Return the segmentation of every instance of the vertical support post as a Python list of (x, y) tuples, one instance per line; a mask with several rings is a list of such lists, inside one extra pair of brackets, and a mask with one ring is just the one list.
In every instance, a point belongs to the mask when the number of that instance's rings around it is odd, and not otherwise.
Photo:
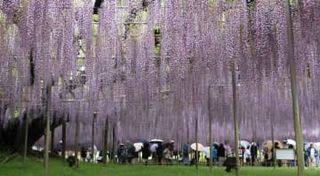
[[(51, 130), (51, 148), (50, 146), (52, 152), (54, 150), (54, 146), (55, 140), (54, 142), (55, 135), (54, 137), (55, 133), (55, 128), (52, 127)], [(52, 124), (54, 125), (55, 121), (53, 118)]]
[(211, 96), (210, 92), (211, 88), (211, 85), (209, 85), (208, 90), (208, 108), (209, 124), (209, 148), (210, 146), (209, 151), (210, 156), (209, 157), (210, 161), (209, 162), (210, 172), (212, 172), (212, 164), (213, 166), (212, 157), (212, 124), (211, 109)]
[(199, 151), (198, 147), (199, 143), (198, 145), (198, 117), (196, 113), (196, 117), (195, 121), (196, 119), (195, 126), (195, 131), (196, 145), (196, 150), (195, 157), (196, 161), (195, 162), (197, 170), (198, 168), (198, 159), (199, 161), (198, 154), (198, 149)]
[(65, 160), (66, 156), (66, 120), (64, 115), (62, 125), (62, 145), (61, 143), (62, 147), (62, 153), (63, 161)]
[(28, 147), (28, 138), (29, 128), (28, 130), (29, 126), (30, 111), (30, 107), (27, 107), (27, 110), (25, 122), (25, 131), (24, 146), (24, 154), (23, 161), (25, 162), (27, 157)]
[(45, 137), (45, 145), (44, 162), (44, 175), (47, 176), (48, 176), (48, 170), (49, 158), (49, 154), (50, 136), (50, 129), (51, 107), (51, 95), (52, 87), (50, 83), (46, 89), (46, 108), (46, 120)]
[(103, 158), (103, 162), (104, 166), (106, 166), (107, 160), (107, 156), (108, 146), (107, 148), (108, 142), (108, 134), (109, 124), (108, 115), (106, 118), (104, 133), (103, 135), (104, 137), (104, 145)]
[(270, 114), (269, 112), (269, 115), (271, 122), (270, 121), (271, 125), (271, 129), (272, 145), (272, 161), (273, 167), (275, 170), (276, 166), (276, 155), (275, 146), (274, 131), (274, 123), (273, 118)]
[(198, 114), (196, 110), (195, 95), (194, 81), (195, 79), (193, 75), (192, 80), (192, 99), (193, 107), (193, 111), (195, 118), (195, 142), (196, 146), (195, 157), (194, 156), (195, 160), (195, 163), (197, 171), (197, 175), (198, 173), (198, 147), (199, 143), (198, 145)]
[(80, 109), (79, 109), (76, 115), (76, 127), (75, 132), (74, 147), (75, 155), (76, 163), (76, 167), (79, 167), (78, 152), (79, 154), (79, 138), (80, 128), (80, 124), (79, 113)]
[(292, 99), (293, 117), (295, 134), (295, 138), (297, 146), (296, 152), (297, 152), (298, 176), (303, 176), (304, 174), (304, 163), (303, 142), (303, 137), (301, 123), (300, 113), (299, 100), (297, 87), (296, 72), (296, 67), (294, 51), (294, 41), (293, 26), (292, 17), (293, 13), (292, 11), (291, 0), (287, 0), (286, 3), (286, 8), (287, 24), (288, 54), (288, 59), (290, 66), (290, 73), (291, 89)]
[(236, 166), (236, 176), (239, 176), (240, 165), (239, 154), (239, 132), (238, 125), (237, 108), (237, 96), (236, 79), (236, 67), (234, 62), (231, 63), (232, 75), (232, 82), (233, 100), (233, 114), (234, 132), (235, 148)]
[(116, 138), (115, 129), (115, 125), (116, 124), (112, 123), (112, 158), (114, 163), (116, 163), (115, 159), (115, 155), (116, 149), (115, 148)]
[(92, 162), (95, 162), (95, 158), (94, 154), (95, 155), (94, 151), (95, 143), (95, 123), (97, 115), (97, 113), (95, 112), (93, 113), (92, 126), (92, 144), (91, 142), (92, 152), (91, 150), (92, 154)]

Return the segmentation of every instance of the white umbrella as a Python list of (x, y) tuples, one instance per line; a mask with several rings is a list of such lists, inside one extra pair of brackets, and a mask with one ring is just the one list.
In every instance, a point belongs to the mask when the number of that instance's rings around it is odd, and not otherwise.
[(246, 148), (250, 147), (251, 146), (250, 142), (249, 142), (245, 140), (241, 140), (240, 142), (240, 146)]
[(202, 144), (198, 143), (195, 143), (191, 144), (191, 149), (196, 150), (197, 150), (197, 145), (198, 147), (198, 151), (204, 151), (204, 146)]
[(320, 142), (315, 142), (314, 145), (317, 149), (320, 149)]
[(287, 139), (286, 142), (289, 146), (290, 145), (296, 146), (296, 141), (292, 139)]
[(141, 150), (143, 146), (143, 143), (139, 142), (137, 143), (135, 143), (133, 144), (135, 148), (136, 153), (137, 152)]
[(160, 139), (153, 139), (149, 141), (151, 142), (149, 143), (162, 143), (164, 141)]
[(315, 148), (320, 149), (320, 142), (307, 142), (305, 145), (305, 149), (308, 149), (311, 145), (312, 143)]

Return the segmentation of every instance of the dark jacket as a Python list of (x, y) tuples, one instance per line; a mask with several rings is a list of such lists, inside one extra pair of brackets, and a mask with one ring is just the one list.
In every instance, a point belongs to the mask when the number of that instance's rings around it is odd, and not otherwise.
[(224, 145), (221, 144), (218, 148), (218, 149), (217, 153), (218, 157), (225, 157), (225, 150)]
[(257, 156), (257, 151), (258, 149), (256, 145), (252, 145), (250, 149), (250, 152), (252, 156)]
[(149, 143), (145, 143), (143, 146), (142, 151), (142, 158), (144, 159), (148, 159), (148, 158), (151, 154), (149, 147)]

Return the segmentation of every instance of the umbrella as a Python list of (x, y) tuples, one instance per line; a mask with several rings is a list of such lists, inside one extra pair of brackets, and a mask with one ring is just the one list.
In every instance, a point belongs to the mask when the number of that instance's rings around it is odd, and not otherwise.
[(287, 145), (291, 145), (296, 146), (296, 141), (292, 139), (287, 139), (286, 142)]
[(149, 143), (162, 143), (164, 141), (160, 139), (153, 139), (149, 141), (151, 142)]
[(311, 144), (313, 144), (315, 148), (320, 149), (320, 142), (313, 142), (315, 143), (311, 142), (307, 142), (305, 145), (305, 149), (308, 149), (309, 148)]
[(315, 144), (314, 142), (314, 146), (319, 149), (320, 149), (320, 142), (316, 142)]
[[(267, 140), (269, 141), (265, 141), (262, 146), (264, 146), (262, 147), (268, 149), (268, 151), (271, 151), (272, 147), (272, 140)], [(278, 143), (280, 148), (283, 148), (282, 142), (281, 142), (278, 140), (274, 140), (275, 144)]]
[(191, 149), (196, 150), (196, 149), (198, 145), (198, 151), (204, 151), (204, 146), (202, 144), (198, 143), (194, 143), (192, 144), (191, 145)]
[(137, 152), (141, 150), (143, 146), (143, 143), (141, 142), (137, 142), (139, 143), (135, 143), (133, 144), (135, 148), (136, 153)]
[(249, 142), (245, 140), (241, 140), (240, 142), (240, 146), (246, 148), (250, 147), (251, 146), (250, 142)]

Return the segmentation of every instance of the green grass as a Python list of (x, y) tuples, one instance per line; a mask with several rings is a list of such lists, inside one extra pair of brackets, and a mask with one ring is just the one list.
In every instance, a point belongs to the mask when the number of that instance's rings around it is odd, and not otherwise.
[[(95, 165), (86, 163), (81, 163), (78, 169), (69, 168), (65, 162), (64, 164), (61, 160), (55, 159), (50, 160), (49, 176), (197, 176), (197, 172), (199, 176), (207, 176), (211, 175), (218, 176), (232, 176), (236, 174), (234, 172), (230, 173), (226, 173), (222, 168), (213, 168), (213, 172), (214, 173), (210, 174), (209, 168), (203, 166), (199, 168), (198, 173), (195, 167), (183, 166), (162, 166), (126, 165), (108, 165), (106, 168), (99, 164)], [(27, 160), (24, 164), (21, 156), (9, 162), (0, 166), (0, 176), (42, 176), (44, 171), (43, 168), (42, 161), (34, 158)], [(275, 170), (272, 168), (254, 167), (256, 168), (246, 167), (242, 167), (239, 175), (248, 176), (292, 176), (296, 175), (296, 170), (288, 168), (278, 168)], [(306, 176), (320, 176), (320, 169), (307, 169), (305, 175)]]

